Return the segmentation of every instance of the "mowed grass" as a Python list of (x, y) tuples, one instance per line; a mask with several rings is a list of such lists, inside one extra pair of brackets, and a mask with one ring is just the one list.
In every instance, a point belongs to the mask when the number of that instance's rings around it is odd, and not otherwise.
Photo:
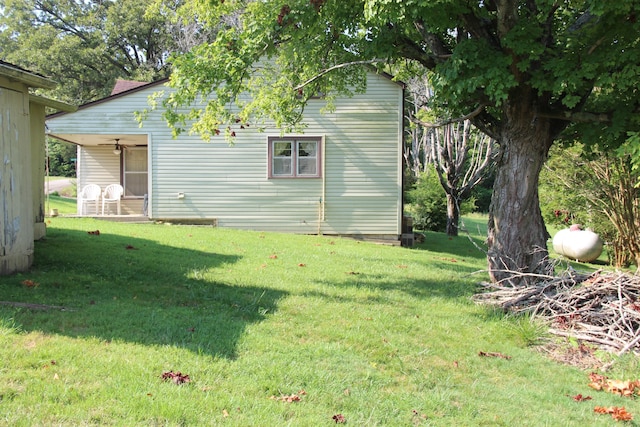
[[(427, 232), (425, 243), (409, 249), (327, 236), (305, 236), (159, 224), (124, 224), (88, 219), (48, 217), (48, 238), (36, 244), (35, 261), (31, 272), (0, 278), (0, 300), (30, 306), (0, 305), (0, 424), (15, 426), (48, 425), (99, 425), (330, 426), (343, 419), (351, 426), (612, 425), (611, 416), (594, 414), (594, 406), (623, 406), (640, 418), (640, 404), (635, 400), (589, 389), (587, 371), (554, 362), (528, 345), (544, 335), (538, 326), (474, 304), (470, 299), (486, 276), (485, 255), (464, 236), (453, 238)], [(629, 356), (617, 362), (607, 375), (627, 379), (640, 378), (637, 360)], [(179, 385), (161, 378), (167, 370), (189, 375), (190, 382)], [(495, 352), (511, 358), (481, 357), (478, 352)], [(570, 396), (589, 395), (594, 399), (579, 403)], [(475, 235), (470, 237), (480, 246), (485, 236)]]
[(46, 196), (45, 203), (48, 207), (47, 215), (51, 209), (57, 209), (60, 215), (69, 214), (75, 214), (77, 211), (77, 205), (76, 198), (65, 197), (57, 195), (53, 194)]

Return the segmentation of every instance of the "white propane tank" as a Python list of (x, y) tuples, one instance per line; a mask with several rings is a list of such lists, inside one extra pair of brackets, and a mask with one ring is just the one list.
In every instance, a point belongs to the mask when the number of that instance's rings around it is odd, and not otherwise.
[(552, 242), (554, 251), (559, 254), (571, 259), (583, 262), (590, 262), (596, 260), (602, 252), (603, 248), (603, 242), (597, 234), (589, 230), (582, 230), (580, 225), (575, 224), (569, 228), (558, 231), (554, 237)]

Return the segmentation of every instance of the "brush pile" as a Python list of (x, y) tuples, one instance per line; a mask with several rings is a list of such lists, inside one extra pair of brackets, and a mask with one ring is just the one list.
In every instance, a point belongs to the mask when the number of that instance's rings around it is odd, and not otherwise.
[(560, 276), (546, 278), (533, 285), (525, 287), (508, 287), (497, 284), (482, 284), (486, 291), (473, 297), (476, 302), (498, 306), (506, 311), (514, 313), (524, 313), (549, 320), (551, 325), (550, 332), (556, 335), (570, 337), (597, 345), (620, 355), (628, 351), (640, 353), (640, 277), (618, 272), (595, 272), (591, 274), (585, 274), (569, 271)]

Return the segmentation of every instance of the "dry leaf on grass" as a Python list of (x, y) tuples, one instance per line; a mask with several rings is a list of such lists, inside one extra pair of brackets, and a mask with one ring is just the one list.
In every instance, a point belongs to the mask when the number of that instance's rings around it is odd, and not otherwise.
[(166, 381), (171, 381), (175, 384), (178, 385), (186, 383), (191, 382), (189, 375), (185, 374), (180, 373), (182, 372), (167, 371), (162, 374), (161, 378)]
[(610, 414), (614, 420), (619, 421), (630, 421), (633, 419), (633, 415), (628, 412), (624, 407), (615, 407), (617, 406), (607, 407), (597, 406), (594, 408), (594, 412), (600, 414)]
[(289, 403), (302, 401), (300, 396), (305, 395), (306, 395), (306, 391), (305, 390), (301, 390), (296, 394), (287, 395), (275, 396), (275, 395), (270, 397), (270, 399)]
[(36, 282), (32, 280), (23, 280), (21, 283), (26, 287), (30, 288), (34, 288), (39, 286), (39, 283)]
[(508, 360), (511, 359), (511, 356), (505, 355), (501, 353), (497, 352), (488, 352), (480, 351), (478, 354), (479, 356), (484, 357), (491, 357), (500, 358)]
[(593, 372), (589, 374), (590, 383), (587, 386), (599, 391), (603, 390), (615, 394), (627, 397), (633, 396), (640, 388), (640, 380), (633, 381), (625, 380), (612, 380), (605, 376)]
[(570, 396), (572, 399), (578, 402), (581, 402), (590, 400), (593, 398), (590, 396), (585, 396), (581, 394), (578, 394), (574, 396)]
[(342, 424), (346, 423), (346, 421), (345, 417), (341, 414), (335, 414), (337, 415), (333, 415), (332, 420), (335, 421), (336, 424)]

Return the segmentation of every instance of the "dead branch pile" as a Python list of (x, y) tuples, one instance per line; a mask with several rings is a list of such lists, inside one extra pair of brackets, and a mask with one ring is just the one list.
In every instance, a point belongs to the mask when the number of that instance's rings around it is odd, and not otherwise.
[(614, 273), (599, 271), (588, 275), (569, 271), (561, 276), (547, 279), (528, 287), (506, 287), (499, 284), (484, 284), (486, 292), (473, 296), (476, 302), (498, 306), (507, 311), (515, 313), (526, 313), (549, 320), (551, 325), (550, 333), (557, 335), (576, 338), (616, 352), (620, 355), (628, 351), (640, 352), (640, 277), (618, 272)]

